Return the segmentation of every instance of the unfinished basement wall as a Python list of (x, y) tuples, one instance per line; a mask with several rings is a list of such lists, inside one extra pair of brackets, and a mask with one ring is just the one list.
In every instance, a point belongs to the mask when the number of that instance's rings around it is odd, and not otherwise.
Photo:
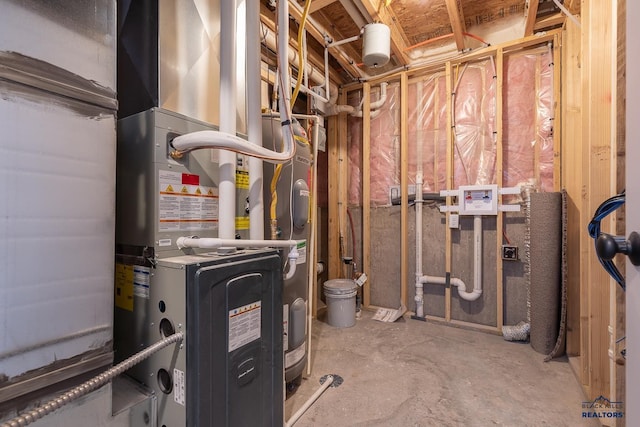
[[(407, 110), (408, 190), (411, 200), (415, 194), (415, 185), (418, 173), (423, 175), (423, 193), (436, 193), (447, 188), (447, 166), (451, 167), (453, 188), (463, 185), (503, 183), (503, 187), (527, 184), (535, 191), (552, 191), (554, 187), (553, 100), (553, 53), (545, 46), (504, 54), (504, 71), (502, 85), (498, 86), (497, 65), (495, 59), (488, 58), (452, 65), (448, 76), (444, 69), (409, 77)], [(415, 311), (415, 207), (409, 204), (406, 237), (409, 255), (406, 260), (401, 260), (401, 207), (391, 201), (401, 194), (401, 120), (400, 83), (390, 81), (387, 102), (372, 118), (370, 130), (369, 182), (363, 182), (363, 119), (349, 116), (347, 120), (348, 185), (348, 208), (355, 224), (344, 240), (348, 248), (355, 246), (356, 258), (361, 257), (363, 233), (369, 233), (370, 251), (369, 291), (371, 306), (397, 307), (404, 302), (410, 311)], [(523, 260), (504, 262), (500, 270), (496, 242), (510, 243), (524, 249), (525, 222), (524, 213), (505, 213), (499, 231), (496, 217), (483, 217), (483, 295), (477, 301), (469, 302), (461, 299), (454, 287), (450, 292), (440, 285), (425, 285), (425, 314), (437, 319), (457, 321), (494, 328), (527, 320), (527, 292)], [(423, 259), (422, 264), (423, 274), (443, 277), (447, 270), (446, 253), (450, 250), (451, 276), (463, 279), (469, 291), (473, 285), (473, 218), (461, 217), (460, 225), (448, 235), (445, 215), (438, 210), (445, 201), (433, 200), (423, 205)], [(502, 156), (498, 156), (498, 116), (501, 110), (503, 127)], [(348, 103), (358, 105), (363, 95), (363, 89), (349, 91)], [(363, 209), (370, 210), (370, 228), (362, 230)], [(362, 193), (365, 185), (369, 185), (370, 205), (363, 208)], [(378, 99), (378, 83), (371, 86), (371, 101)], [(406, 301), (401, 301), (401, 284), (408, 283)], [(401, 277), (401, 262), (408, 263), (406, 278)], [(498, 274), (502, 283), (502, 298), (498, 297)], [(502, 92), (503, 105), (497, 105), (499, 86)], [(498, 179), (498, 172), (503, 170), (502, 179)], [(357, 237), (352, 244), (351, 232)]]

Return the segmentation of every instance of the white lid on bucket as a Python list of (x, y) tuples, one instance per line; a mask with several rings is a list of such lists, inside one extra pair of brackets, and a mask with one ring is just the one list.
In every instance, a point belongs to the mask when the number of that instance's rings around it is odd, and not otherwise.
[(324, 282), (323, 287), (325, 294), (334, 295), (344, 295), (352, 293), (357, 290), (357, 285), (354, 280), (348, 279), (333, 279)]

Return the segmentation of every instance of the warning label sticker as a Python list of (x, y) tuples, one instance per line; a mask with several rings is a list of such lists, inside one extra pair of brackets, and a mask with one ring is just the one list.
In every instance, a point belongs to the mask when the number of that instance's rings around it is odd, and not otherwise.
[(296, 264), (302, 264), (306, 263), (307, 253), (307, 251), (306, 240), (302, 240), (297, 242), (297, 250), (299, 255), (296, 261)]
[(174, 368), (174, 373), (173, 377), (174, 381), (174, 401), (180, 405), (185, 406), (186, 402), (185, 395), (185, 372)]
[(249, 189), (249, 183), (250, 185), (249, 177), (249, 173), (246, 171), (241, 170), (237, 170), (236, 173), (236, 187), (239, 189)]
[(228, 352), (231, 352), (261, 337), (261, 300), (257, 302), (233, 309), (229, 311), (229, 347)]
[(159, 173), (159, 231), (191, 231), (216, 229), (218, 221), (218, 188), (200, 185), (200, 180), (198, 175), (162, 170)]
[(115, 270), (115, 306), (128, 311), (133, 311), (134, 303), (134, 267), (131, 265), (127, 265), (120, 263), (116, 263)]

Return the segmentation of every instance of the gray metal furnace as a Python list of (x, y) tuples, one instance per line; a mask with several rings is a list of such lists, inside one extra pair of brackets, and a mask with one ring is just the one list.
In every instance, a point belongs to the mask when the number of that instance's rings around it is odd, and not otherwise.
[[(283, 426), (283, 363), (282, 265), (277, 250), (243, 250), (227, 255), (210, 253), (205, 249), (177, 249), (176, 238), (183, 236), (218, 237), (218, 164), (213, 150), (195, 150), (177, 161), (168, 156), (172, 137), (190, 132), (215, 129), (212, 125), (176, 113), (155, 108), (121, 119), (118, 123), (115, 314), (114, 319), (114, 348), (116, 361), (121, 361), (176, 331), (185, 332), (185, 338), (181, 347), (168, 347), (127, 372), (131, 377), (152, 389), (158, 397), (158, 426)], [(243, 218), (245, 201), (239, 189), (237, 218)]]
[(186, 426), (283, 426), (282, 278), (280, 258), (274, 249), (258, 250), (245, 250), (229, 255), (209, 254), (191, 255), (159, 259), (153, 270), (145, 292), (136, 292), (132, 311), (118, 319), (128, 326), (121, 330), (119, 348), (132, 353), (178, 331), (186, 333), (181, 345), (163, 349), (129, 371), (129, 375), (154, 391), (158, 400), (158, 425), (167, 427)]

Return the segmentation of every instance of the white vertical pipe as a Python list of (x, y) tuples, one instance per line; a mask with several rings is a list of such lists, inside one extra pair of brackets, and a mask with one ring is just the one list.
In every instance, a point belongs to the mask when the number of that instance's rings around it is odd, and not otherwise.
[[(422, 187), (423, 181), (422, 174), (418, 173), (416, 176), (416, 196), (415, 194), (416, 224), (415, 236), (416, 242), (416, 247), (415, 251), (416, 255), (415, 291), (416, 313), (416, 317), (424, 317), (423, 286), (421, 279), (422, 277), (422, 218)], [(418, 139), (418, 145), (420, 142)]]
[[(245, 0), (246, 16), (246, 27), (247, 41), (246, 56), (247, 106), (247, 131), (249, 141), (262, 147), (261, 84), (261, 72), (260, 68), (261, 46), (259, 31), (260, 26), (259, 3), (248, 0)], [(264, 214), (263, 191), (263, 161), (252, 156), (249, 160), (249, 203), (250, 239), (256, 240), (264, 238)]]
[(277, 36), (278, 66), (280, 81), (280, 87), (279, 85), (280, 94), (278, 101), (281, 122), (288, 122), (290, 123), (282, 126), (282, 135), (283, 139), (291, 142), (295, 148), (291, 123), (291, 84), (289, 72), (288, 61), (289, 31), (289, 0), (279, 0), (278, 5), (278, 32)]
[[(220, 6), (221, 14), (220, 43), (220, 131), (236, 136), (236, 48), (235, 44), (236, 36), (237, 0), (223, 0)], [(235, 193), (236, 153), (221, 149), (219, 159), (220, 180), (219, 187), (219, 224), (218, 237), (224, 239), (233, 239), (235, 235), (235, 216), (236, 202)]]
[(422, 104), (422, 82), (417, 82), (417, 105), (419, 109), (416, 131), (417, 164), (415, 201), (416, 213), (416, 237), (416, 262), (415, 285), (416, 317), (424, 317), (423, 283), (421, 280), (423, 272), (422, 267), (423, 258), (422, 247), (422, 227), (423, 221), (422, 204), (423, 166), (422, 162), (423, 156), (423, 139), (422, 126), (424, 118), (424, 109), (420, 108)]
[(476, 214), (474, 217), (474, 284), (473, 293), (477, 294), (482, 292), (482, 260), (483, 256), (482, 243), (482, 216)]

